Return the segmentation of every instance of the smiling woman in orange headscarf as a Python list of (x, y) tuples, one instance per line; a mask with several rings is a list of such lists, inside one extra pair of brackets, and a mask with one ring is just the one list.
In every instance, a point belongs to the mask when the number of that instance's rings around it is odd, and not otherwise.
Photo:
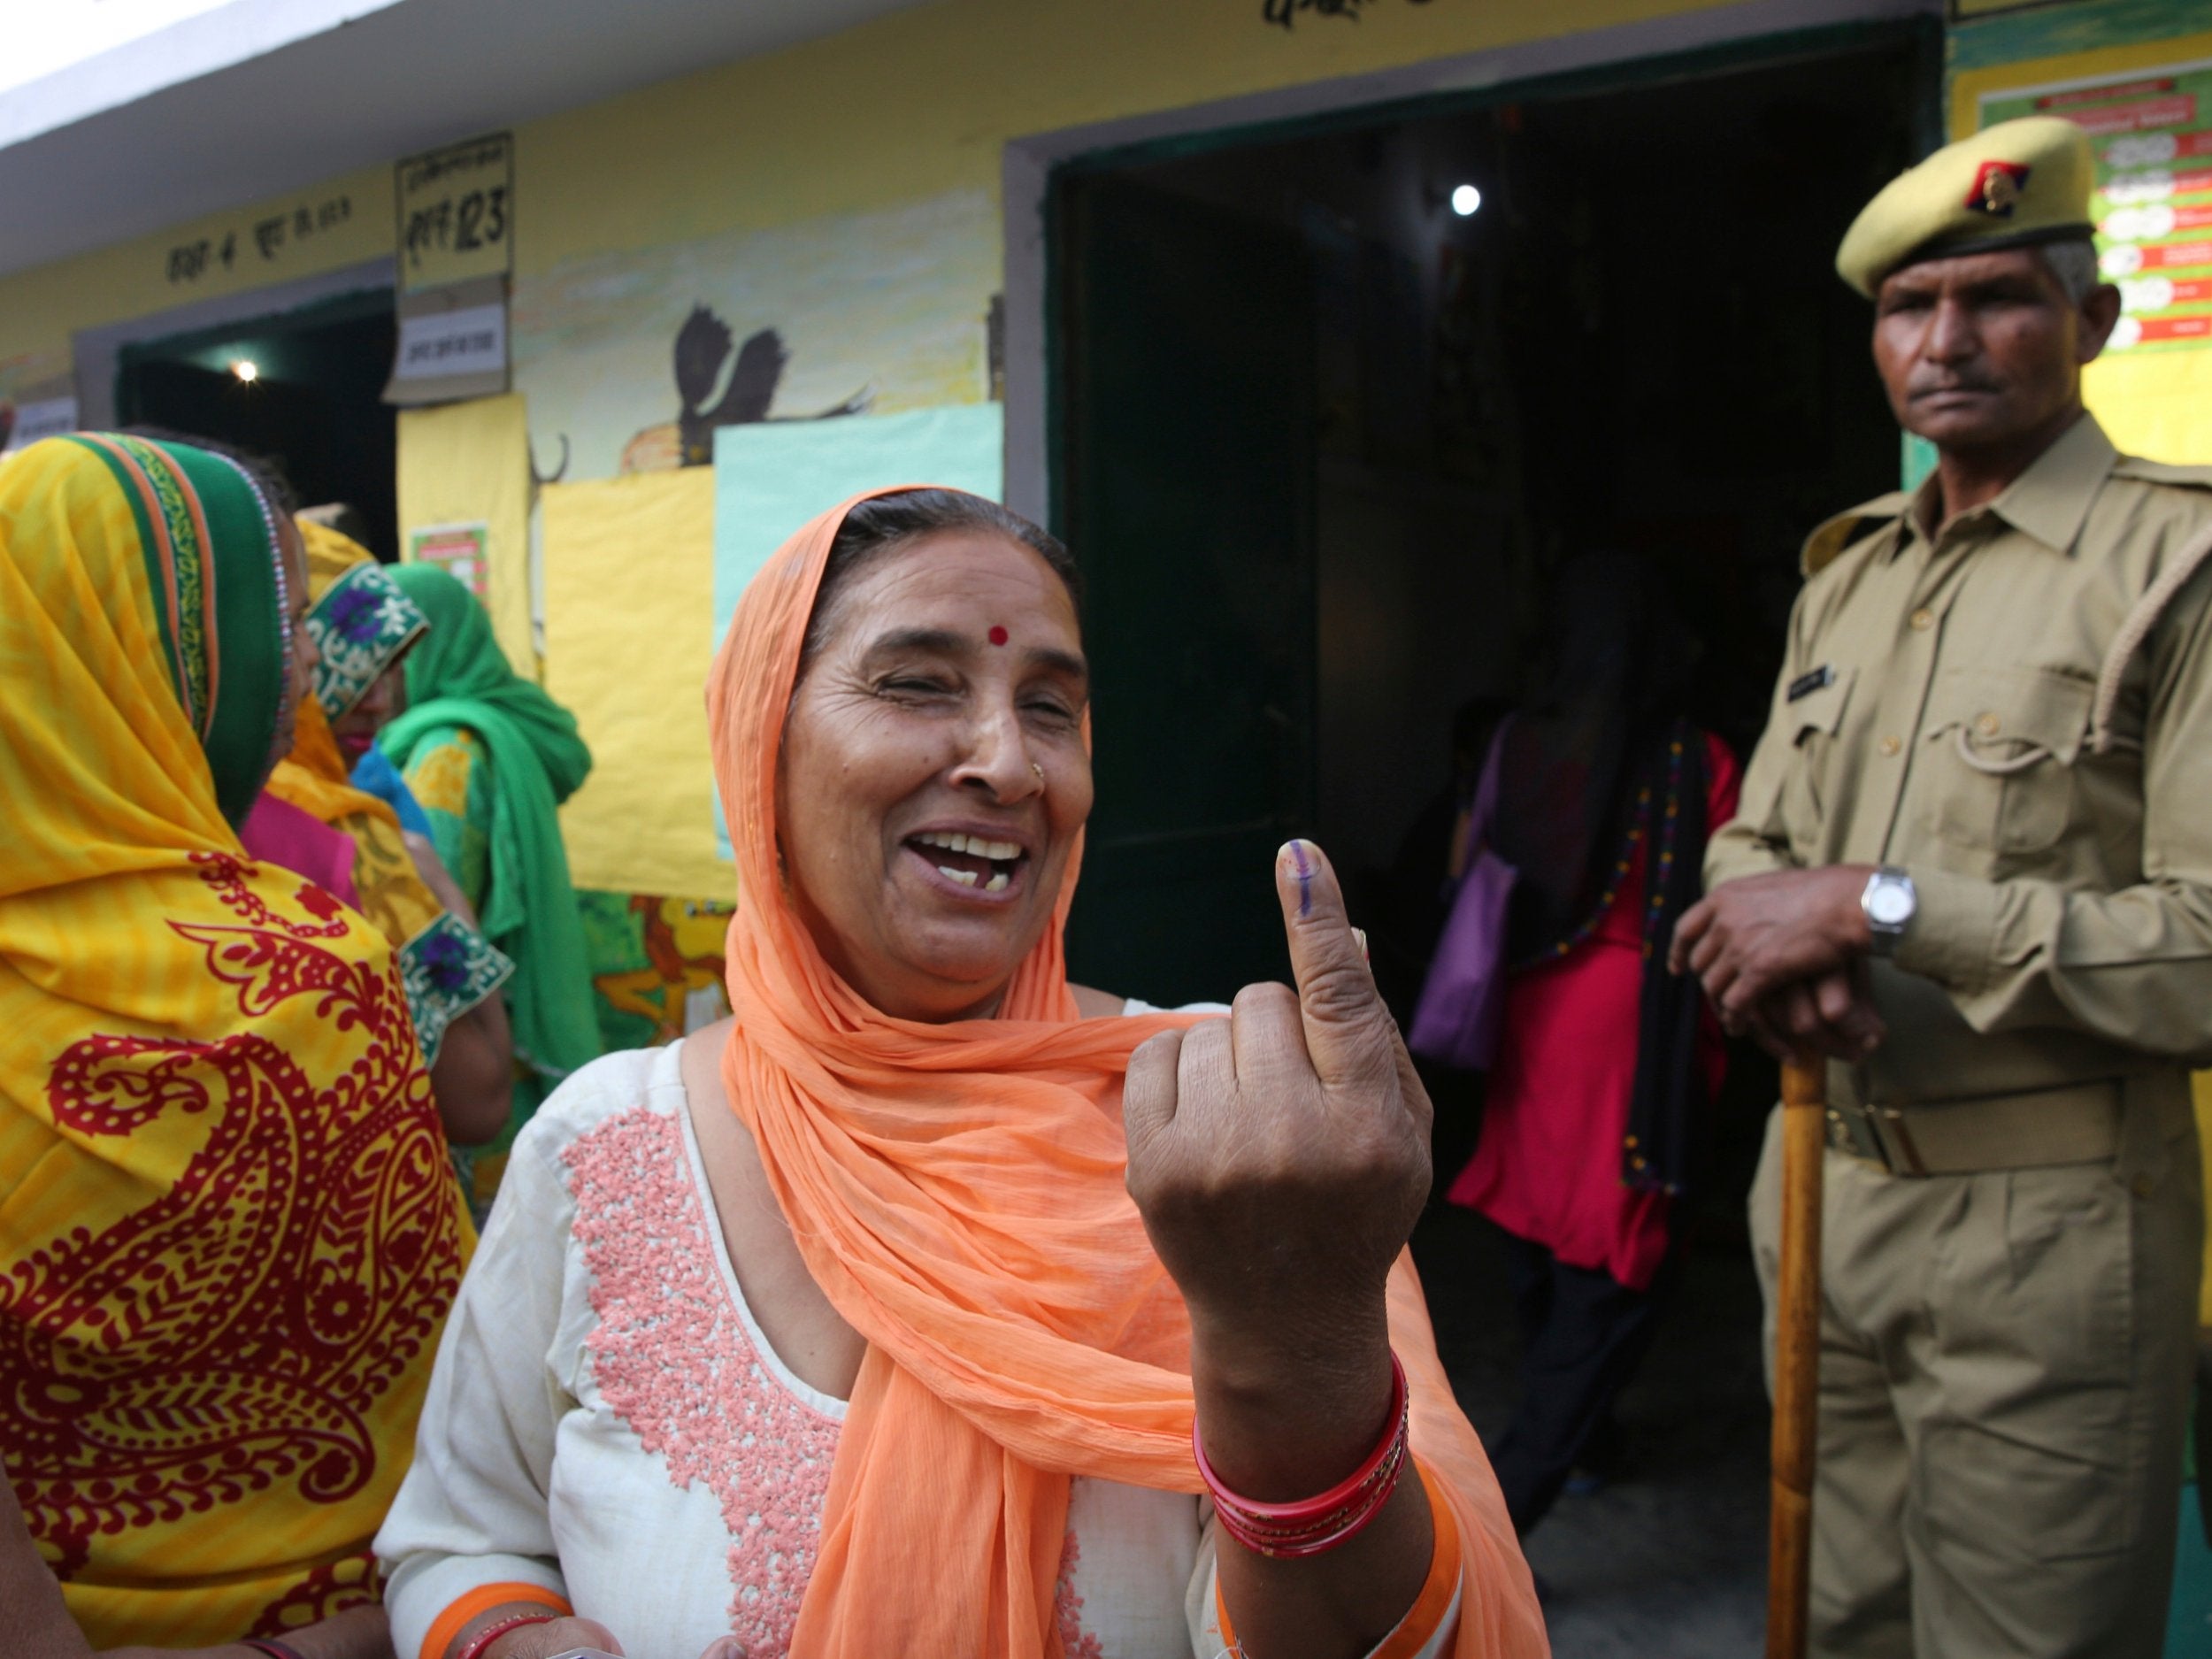
[(214, 1642), (281, 1632), (373, 1596), (366, 1545), (404, 1469), (433, 1345), (469, 1242), (389, 943), (327, 893), (245, 856), (235, 831), (290, 736), (305, 664), (295, 643), (298, 547), (237, 464), (183, 444), (85, 434), (37, 443), (0, 465), (0, 797), (9, 803), (8, 854), (0, 863), (0, 1448), (39, 1550), (94, 1644)]
[(733, 1019), (657, 1053), (611, 1056), (572, 1078), (526, 1127), (440, 1356), (416, 1465), (380, 1537), (396, 1644), (405, 1659), (534, 1659), (611, 1640), (635, 1659), (759, 1655), (1207, 1659), (1238, 1640), (1250, 1653), (1530, 1659), (1546, 1648), (1531, 1584), (1481, 1450), (1444, 1379), (1404, 1241), (1427, 1186), (1427, 1109), (1317, 848), (1291, 842), (1275, 872), (1299, 987), (1248, 987), (1230, 1011), (1168, 1013), (1067, 983), (1061, 941), (1093, 793), (1074, 568), (1056, 541), (1000, 508), (957, 492), (914, 489), (861, 499), (806, 526), (750, 584), (709, 687), (715, 763), (741, 882), (728, 941)]

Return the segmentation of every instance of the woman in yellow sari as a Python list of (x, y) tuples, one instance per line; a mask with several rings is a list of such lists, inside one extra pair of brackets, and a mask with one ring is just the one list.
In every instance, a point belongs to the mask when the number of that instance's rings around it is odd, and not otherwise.
[(247, 859), (234, 832), (291, 736), (304, 657), (293, 623), (303, 579), (297, 541), (235, 463), (183, 444), (81, 434), (30, 445), (0, 470), (0, 798), (9, 803), (8, 856), (0, 862), (0, 1446), (37, 1548), (95, 1646), (273, 1638), (374, 1596), (368, 1545), (405, 1468), (432, 1354), (472, 1237), (459, 1205), (391, 945), (362, 918), (298, 877)]

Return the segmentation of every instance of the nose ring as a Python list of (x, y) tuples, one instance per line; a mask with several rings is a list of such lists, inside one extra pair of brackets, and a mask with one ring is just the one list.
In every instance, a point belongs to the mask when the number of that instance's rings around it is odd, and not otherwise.
[(1045, 780), (1045, 772), (1040, 764), (1031, 762), (1031, 769), (1037, 780), (1041, 785)]

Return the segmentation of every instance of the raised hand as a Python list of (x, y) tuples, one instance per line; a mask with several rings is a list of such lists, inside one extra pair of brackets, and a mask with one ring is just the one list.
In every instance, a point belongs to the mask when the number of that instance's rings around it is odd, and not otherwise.
[[(1240, 1496), (1263, 1502), (1302, 1500), (1328, 1490), (1361, 1465), (1390, 1427), (1391, 1373), (1385, 1284), (1429, 1190), (1431, 1107), (1371, 975), (1331, 868), (1312, 844), (1294, 841), (1279, 852), (1275, 872), (1298, 990), (1274, 984), (1246, 987), (1229, 1018), (1154, 1038), (1132, 1056), (1125, 1096), (1129, 1187), (1156, 1250), (1182, 1290), (1193, 1320), (1192, 1374), (1199, 1435), (1216, 1476)], [(1403, 1618), (1424, 1579), (1433, 1548), (1427, 1501), (1415, 1480), (1402, 1482), (1371, 1525), (1343, 1548), (1304, 1560), (1263, 1556), (1223, 1535), (1220, 1589), (1247, 1652), (1364, 1655)]]
[(1388, 1380), (1383, 1286), (1429, 1189), (1431, 1107), (1346, 917), (1340, 888), (1327, 861), (1311, 843), (1293, 841), (1278, 854), (1275, 873), (1297, 987), (1249, 985), (1237, 996), (1230, 1018), (1155, 1037), (1132, 1056), (1125, 1096), (1129, 1187), (1157, 1252), (1184, 1293), (1202, 1358), (1236, 1372), (1270, 1364), (1359, 1370)]

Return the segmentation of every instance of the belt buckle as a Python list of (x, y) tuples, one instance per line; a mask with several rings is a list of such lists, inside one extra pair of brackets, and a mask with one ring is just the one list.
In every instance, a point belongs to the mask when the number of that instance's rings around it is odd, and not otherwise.
[(1889, 1169), (1888, 1151), (1864, 1113), (1859, 1109), (1831, 1106), (1826, 1110), (1830, 1147), (1844, 1155)]
[(1875, 1164), (1892, 1175), (1924, 1176), (1927, 1171), (1902, 1112), (1895, 1109), (1864, 1106), (1829, 1108), (1830, 1142), (1837, 1150)]
[(1902, 1111), (1895, 1109), (1876, 1107), (1869, 1109), (1869, 1116), (1876, 1134), (1883, 1142), (1887, 1152), (1886, 1162), (1892, 1174), (1924, 1178), (1929, 1173)]

